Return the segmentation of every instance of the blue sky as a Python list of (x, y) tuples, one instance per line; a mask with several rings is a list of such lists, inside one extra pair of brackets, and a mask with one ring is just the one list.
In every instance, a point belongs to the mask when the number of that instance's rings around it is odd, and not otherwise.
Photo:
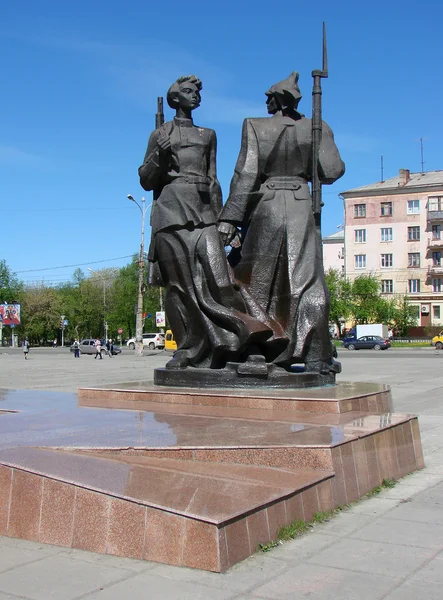
[[(215, 129), (218, 137), (218, 172), (225, 200), (239, 149), (242, 120), (246, 117), (266, 116), (264, 93), (270, 85), (286, 77), (294, 70), (299, 71), (303, 97), (299, 107), (308, 117), (311, 113), (311, 70), (321, 67), (321, 22), (327, 22), (330, 78), (323, 81), (323, 116), (333, 129), (348, 172), (337, 184), (324, 187), (323, 235), (332, 234), (344, 218), (339, 192), (380, 179), (380, 156), (384, 155), (385, 179), (396, 175), (400, 167), (420, 171), (420, 137), (424, 139), (425, 170), (443, 169), (441, 147), (443, 78), (441, 74), (443, 4), (437, 1), (343, 2), (292, 3), (276, 5), (260, 1), (194, 1), (189, 7), (175, 0), (164, 2), (82, 0), (72, 3), (49, 0), (3, 4), (0, 25), (0, 60), (1, 70), (0, 189), (2, 224), (0, 255), (24, 281), (62, 282), (70, 280), (75, 267), (51, 268), (79, 264), (83, 270), (125, 265), (140, 243), (140, 212), (126, 197), (129, 192), (136, 198), (143, 196), (137, 174), (154, 121), (157, 99), (179, 75), (194, 73), (203, 80), (202, 105), (194, 114), (194, 123)], [(167, 107), (166, 118), (173, 116)]]

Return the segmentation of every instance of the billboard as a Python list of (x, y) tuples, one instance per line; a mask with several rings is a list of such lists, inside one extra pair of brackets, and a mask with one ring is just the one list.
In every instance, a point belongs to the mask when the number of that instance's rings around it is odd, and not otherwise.
[(165, 327), (166, 324), (165, 319), (165, 312), (163, 311), (157, 311), (156, 314), (156, 327)]
[(0, 304), (0, 322), (4, 325), (20, 325), (20, 304)]

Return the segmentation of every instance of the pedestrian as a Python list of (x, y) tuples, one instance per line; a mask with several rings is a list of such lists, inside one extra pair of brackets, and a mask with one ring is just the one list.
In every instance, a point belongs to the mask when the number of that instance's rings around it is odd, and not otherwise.
[(52, 347), (53, 349), (57, 348), (57, 338), (55, 338), (52, 343)]
[(29, 343), (28, 338), (26, 337), (22, 345), (23, 347), (24, 357), (26, 361), (28, 356), (30, 346)]
[(111, 358), (112, 358), (113, 346), (113, 341), (112, 339), (108, 339), (107, 344), (106, 342), (106, 347), (108, 352), (108, 356)]
[(76, 338), (73, 343), (74, 351), (74, 358), (80, 358), (80, 353), (79, 342)]
[(101, 341), (97, 338), (95, 341), (96, 353), (94, 358), (96, 359), (98, 355), (102, 360), (102, 352), (101, 354), (102, 349), (101, 345)]

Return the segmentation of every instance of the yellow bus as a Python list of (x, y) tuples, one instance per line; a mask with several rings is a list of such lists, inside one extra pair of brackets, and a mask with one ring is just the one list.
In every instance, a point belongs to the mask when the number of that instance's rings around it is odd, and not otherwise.
[(165, 350), (169, 350), (176, 351), (177, 349), (177, 344), (175, 340), (174, 341), (174, 336), (172, 330), (167, 330), (165, 336)]

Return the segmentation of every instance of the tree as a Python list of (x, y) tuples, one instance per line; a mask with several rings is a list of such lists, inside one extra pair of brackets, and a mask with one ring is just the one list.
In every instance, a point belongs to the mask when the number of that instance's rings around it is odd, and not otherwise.
[(351, 283), (339, 270), (330, 268), (325, 274), (325, 278), (330, 295), (330, 321), (335, 323), (340, 334), (343, 321), (347, 321), (352, 315), (351, 292)]
[[(132, 262), (125, 267), (121, 268), (113, 283), (113, 288), (112, 303), (108, 307), (108, 315), (109, 332), (112, 337), (116, 337), (118, 328), (122, 328), (124, 336), (130, 338), (134, 336), (135, 332), (135, 308), (137, 303), (138, 289), (138, 257), (134, 256)], [(160, 293), (159, 288), (148, 286), (144, 289), (143, 302), (143, 312), (155, 316), (155, 312), (160, 309), (159, 296)], [(152, 324), (150, 328), (145, 320), (145, 328), (152, 329)]]
[(5, 303), (20, 302), (23, 286), (22, 282), (19, 281), (15, 274), (10, 269), (4, 259), (0, 259), (0, 303)]
[(37, 285), (25, 287), (22, 305), (22, 330), (32, 343), (43, 343), (50, 339), (57, 336), (59, 328), (61, 312), (61, 308), (60, 297), (55, 288), (48, 287), (43, 284), (37, 284)]
[(408, 333), (408, 329), (417, 325), (419, 320), (417, 312), (417, 307), (410, 304), (407, 296), (406, 295), (399, 300), (397, 300), (394, 318), (394, 325), (396, 332), (399, 336), (406, 336)]

